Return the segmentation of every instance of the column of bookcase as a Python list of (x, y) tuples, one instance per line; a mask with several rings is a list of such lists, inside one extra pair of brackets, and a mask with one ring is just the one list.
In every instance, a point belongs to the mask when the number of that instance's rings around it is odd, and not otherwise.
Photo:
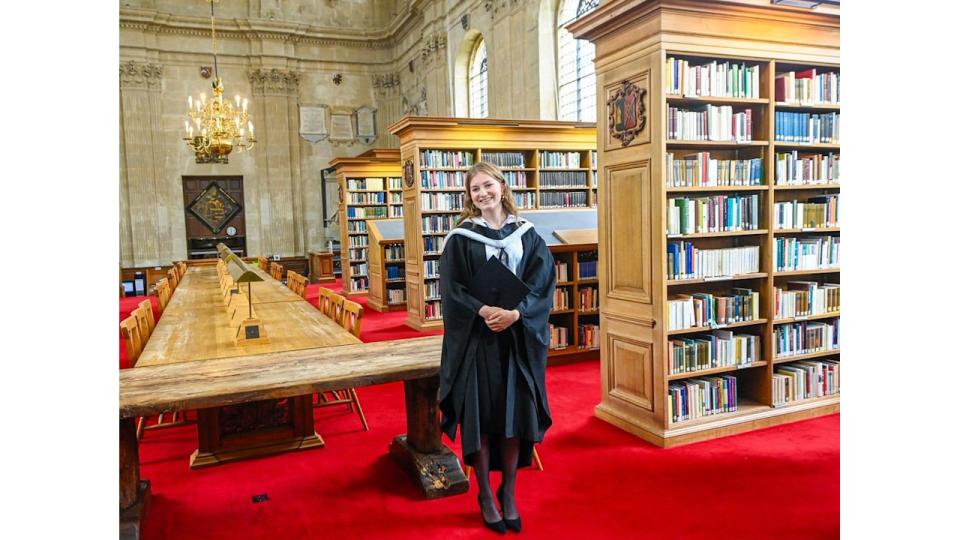
[[(346, 189), (344, 202), (346, 219), (345, 233), (341, 248), (343, 260), (342, 270), (343, 274), (342, 285), (342, 294), (351, 296), (366, 294), (369, 287), (369, 270), (368, 257), (354, 258), (352, 251), (361, 247), (350, 245), (351, 241), (356, 238), (363, 238), (366, 242), (365, 248), (368, 252), (377, 246), (370, 245), (368, 231), (363, 233), (349, 230), (351, 223), (366, 223), (366, 219), (385, 219), (387, 215), (381, 216), (349, 217), (349, 208), (361, 208), (365, 210), (373, 208), (383, 208), (386, 212), (387, 204), (386, 178), (380, 177), (360, 177), (352, 176), (346, 178), (347, 186), (352, 181), (363, 181), (368, 184), (370, 180), (378, 179), (384, 183), (384, 190), (368, 189)], [(353, 203), (350, 197), (355, 194), (378, 194), (384, 197), (384, 204)], [(354, 288), (353, 280), (366, 277), (367, 287)], [(357, 272), (355, 265), (368, 264), (366, 273)]]

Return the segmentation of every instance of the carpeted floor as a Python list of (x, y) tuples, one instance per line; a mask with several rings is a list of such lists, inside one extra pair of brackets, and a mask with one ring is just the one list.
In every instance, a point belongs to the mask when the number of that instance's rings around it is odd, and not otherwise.
[[(547, 383), (554, 423), (539, 451), (546, 470), (525, 469), (520, 473), (518, 495), (525, 538), (776, 539), (839, 538), (839, 414), (667, 450), (660, 449), (593, 417), (593, 406), (600, 400), (599, 361), (593, 360), (548, 368)], [(356, 415), (336, 406), (316, 410), (316, 426), (327, 447), (233, 463), (191, 472), (187, 461), (197, 442), (194, 425), (147, 432), (141, 444), (142, 477), (152, 482), (153, 497), (143, 539), (221, 539), (353, 538), (427, 539), (492, 538), (495, 534), (483, 528), (476, 502), (476, 486), (468, 494), (431, 501), (420, 500), (413, 484), (386, 454), (389, 441), (405, 427), (402, 383), (394, 383), (358, 389), (371, 431), (364, 432)], [(362, 339), (371, 341), (421, 335), (403, 326), (404, 312), (381, 314), (365, 309)], [(121, 317), (134, 307), (140, 299), (121, 299)], [(308, 288), (308, 299), (316, 303), (317, 285)], [(251, 497), (265, 493), (268, 500), (255, 504)], [(458, 443), (447, 443), (459, 454)]]

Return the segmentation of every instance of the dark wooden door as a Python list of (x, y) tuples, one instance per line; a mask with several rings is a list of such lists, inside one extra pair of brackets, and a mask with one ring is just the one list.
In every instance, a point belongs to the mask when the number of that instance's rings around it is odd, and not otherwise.
[(241, 256), (246, 256), (245, 211), (242, 176), (214, 176), (183, 176), (183, 188), (188, 254), (188, 259), (216, 258), (216, 243), (223, 242)]

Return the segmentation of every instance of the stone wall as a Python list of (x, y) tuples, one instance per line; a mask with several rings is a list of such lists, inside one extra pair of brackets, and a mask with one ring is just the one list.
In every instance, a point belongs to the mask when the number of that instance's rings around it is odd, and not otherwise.
[[(490, 116), (497, 118), (556, 118), (554, 81), (540, 82), (552, 71), (553, 51), (544, 17), (556, 0), (258, 0), (217, 2), (217, 66), (229, 99), (238, 94), (249, 99), (258, 142), (251, 152), (231, 154), (229, 164), (197, 164), (182, 138), (187, 96), (208, 92), (212, 80), (201, 77), (200, 66), (213, 66), (208, 7), (193, 0), (129, 0), (120, 2), (120, 257), (123, 268), (160, 265), (187, 258), (182, 179), (186, 175), (243, 175), (248, 253), (293, 256), (324, 248), (328, 239), (338, 238), (337, 224), (326, 225), (321, 206), (322, 172), (334, 157), (354, 156), (374, 147), (398, 147), (398, 140), (386, 129), (405, 114), (455, 117), (455, 53), (469, 30), (485, 38), (489, 54)], [(312, 143), (299, 136), (299, 105), (325, 105), (334, 110), (354, 110), (365, 105), (376, 109), (377, 139), (370, 144), (324, 140)], [(334, 212), (337, 192), (331, 182), (327, 190), (329, 212)]]

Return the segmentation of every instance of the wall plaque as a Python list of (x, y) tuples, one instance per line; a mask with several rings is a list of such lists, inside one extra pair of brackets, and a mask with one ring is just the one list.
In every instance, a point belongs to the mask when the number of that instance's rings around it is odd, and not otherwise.
[(187, 209), (215, 234), (219, 233), (222, 228), (241, 210), (241, 205), (221, 188), (216, 182), (211, 182), (204, 190), (200, 192), (188, 206)]
[(329, 138), (331, 141), (344, 142), (351, 142), (355, 140), (353, 116), (353, 110), (348, 112), (338, 111), (331, 111), (331, 117)]
[(324, 140), (328, 135), (327, 123), (326, 119), (328, 112), (328, 107), (324, 105), (315, 106), (311, 105), (300, 105), (299, 110), (300, 136), (313, 143)]
[(366, 105), (355, 110), (356, 126), (356, 130), (357, 138), (365, 144), (370, 144), (376, 140), (376, 118), (375, 120), (376, 109)]

